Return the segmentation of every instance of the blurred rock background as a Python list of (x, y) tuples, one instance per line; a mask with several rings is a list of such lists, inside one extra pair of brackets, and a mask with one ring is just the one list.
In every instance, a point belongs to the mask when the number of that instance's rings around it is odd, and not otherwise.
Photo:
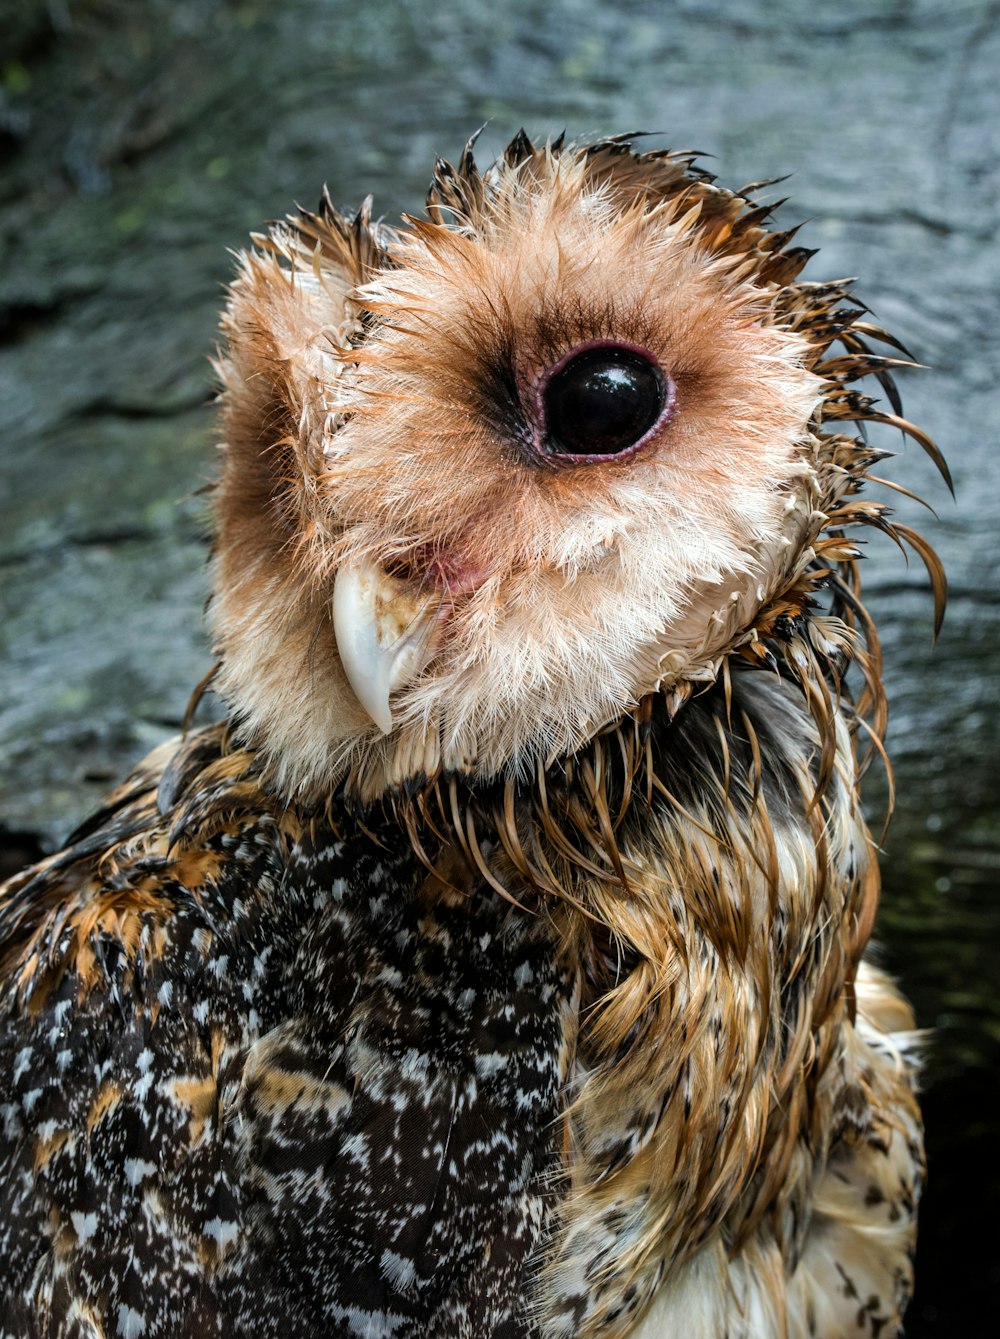
[[(246, 233), (298, 203), (313, 205), (325, 180), (336, 202), (353, 207), (369, 190), (386, 216), (419, 207), (435, 154), (456, 157), (469, 133), (487, 120), (479, 157), (488, 159), (522, 123), (531, 135), (652, 129), (667, 143), (709, 151), (725, 184), (791, 173), (783, 223), (805, 219), (813, 278), (861, 274), (859, 293), (932, 371), (902, 377), (907, 412), (943, 445), (956, 478), (956, 504), (916, 449), (891, 436), (880, 442), (902, 454), (883, 469), (934, 504), (938, 517), (904, 506), (945, 558), (953, 590), (943, 636), (931, 650), (931, 604), (923, 572), (887, 544), (871, 543), (867, 588), (885, 640), (899, 804), (885, 847), (881, 950), (932, 1030), (926, 1101), (931, 1163), (909, 1336), (977, 1336), (995, 1328), (1000, 1021), (998, 948), (1000, 616), (1000, 452), (996, 450), (1000, 338), (1000, 5), (993, 0), (666, 0), (458, 0), (282, 0), (0, 0), (0, 800), (0, 856), (7, 871), (53, 845), (146, 748), (179, 727), (190, 691), (212, 663), (200, 624), (207, 539), (201, 488), (214, 475), (211, 354), (223, 285)], [(885, 805), (885, 785), (874, 779), (869, 797), (874, 818)]]

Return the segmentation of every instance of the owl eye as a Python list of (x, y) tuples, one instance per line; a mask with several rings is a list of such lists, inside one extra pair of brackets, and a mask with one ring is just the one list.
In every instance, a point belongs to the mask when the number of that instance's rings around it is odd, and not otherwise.
[(541, 397), (544, 420), (544, 450), (551, 457), (586, 460), (621, 456), (629, 453), (655, 425), (672, 401), (673, 382), (650, 358), (631, 348), (611, 344), (589, 347), (571, 357), (549, 377)]

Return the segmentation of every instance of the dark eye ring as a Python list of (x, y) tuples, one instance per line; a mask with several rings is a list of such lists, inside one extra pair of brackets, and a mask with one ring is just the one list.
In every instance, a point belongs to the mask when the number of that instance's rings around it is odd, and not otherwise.
[(666, 419), (674, 406), (675, 390), (673, 380), (646, 351), (632, 345), (610, 341), (594, 341), (571, 350), (546, 372), (537, 389), (539, 444), (542, 454), (554, 461), (585, 463), (623, 459), (633, 454)]

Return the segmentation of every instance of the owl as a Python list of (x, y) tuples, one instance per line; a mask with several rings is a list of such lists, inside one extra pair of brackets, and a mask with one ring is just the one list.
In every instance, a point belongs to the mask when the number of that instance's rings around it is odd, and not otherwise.
[[(908, 1300), (922, 1157), (913, 1017), (887, 976), (863, 960), (879, 892), (876, 851), (859, 806), (859, 777), (886, 724), (877, 633), (860, 597), (857, 528), (870, 525), (916, 548), (944, 599), (934, 552), (865, 489), (882, 452), (865, 438), (865, 424), (896, 425), (941, 462), (934, 444), (902, 417), (891, 374), (906, 354), (841, 282), (802, 282), (808, 252), (773, 227), (757, 186), (726, 191), (684, 151), (638, 151), (627, 137), (536, 146), (521, 132), (489, 168), (438, 161), (424, 212), (393, 227), (322, 204), (274, 226), (241, 257), (221, 326), (221, 458), (209, 616), (226, 719), (158, 747), (62, 848), (0, 891), (0, 1334), (18, 1339), (196, 1339), (210, 1335), (462, 1339), (889, 1339)], [(855, 384), (877, 378), (885, 404)]]

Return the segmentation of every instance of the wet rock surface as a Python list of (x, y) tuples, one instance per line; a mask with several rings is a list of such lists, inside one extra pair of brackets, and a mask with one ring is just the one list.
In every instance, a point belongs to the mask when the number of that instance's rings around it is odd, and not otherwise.
[[(996, 389), (1000, 375), (1000, 5), (982, 0), (848, 0), (824, 7), (774, 0), (598, 5), (592, 0), (434, 3), (228, 0), (0, 0), (0, 392), (5, 436), (0, 454), (0, 831), (9, 868), (54, 844), (145, 749), (178, 728), (191, 690), (212, 663), (200, 620), (208, 543), (201, 489), (214, 473), (211, 353), (230, 247), (298, 201), (311, 206), (325, 180), (336, 202), (353, 207), (371, 190), (377, 213), (419, 208), (435, 154), (456, 157), (468, 134), (484, 121), (483, 159), (523, 123), (530, 134), (653, 129), (668, 143), (705, 149), (728, 185), (791, 172), (783, 221), (809, 220), (803, 241), (820, 249), (811, 277), (860, 273), (859, 294), (932, 371), (901, 378), (906, 411), (938, 440), (952, 464), (958, 501), (953, 504), (925, 459), (890, 434), (880, 443), (904, 455), (883, 470), (935, 504), (937, 519), (902, 498), (900, 508), (939, 548), (953, 586), (944, 634), (931, 650), (931, 604), (923, 572), (886, 543), (871, 543), (867, 588), (885, 643), (898, 800), (884, 855), (883, 951), (934, 1034), (926, 1101), (932, 1159), (910, 1336), (973, 1335), (988, 1330), (986, 1300), (1000, 1282), (988, 1232), (972, 1226), (974, 1199), (995, 1224), (1000, 1017), (993, 984), (998, 968), (1000, 605), (997, 588), (1000, 453), (996, 449)], [(884, 804), (884, 785), (873, 781), (872, 812)]]

